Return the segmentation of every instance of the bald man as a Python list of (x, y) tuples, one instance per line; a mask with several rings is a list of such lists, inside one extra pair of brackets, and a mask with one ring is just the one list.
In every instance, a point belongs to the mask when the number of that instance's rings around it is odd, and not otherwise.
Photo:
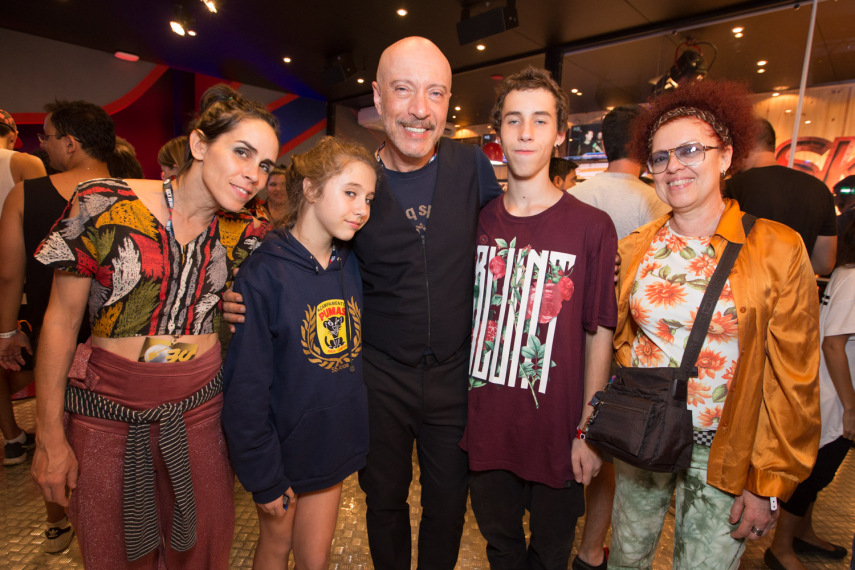
[(366, 494), (369, 542), (375, 569), (411, 569), (411, 533), (407, 498), (412, 476), (412, 450), (415, 441), (421, 473), (423, 515), (419, 526), (418, 565), (420, 569), (452, 569), (456, 563), (462, 531), (468, 487), (467, 457), (459, 447), (466, 420), (476, 230), (480, 207), (501, 193), (488, 159), (477, 147), (442, 138), (451, 95), (451, 69), (448, 61), (433, 42), (412, 36), (390, 46), (382, 54), (373, 86), (375, 106), (382, 118), (387, 138), (376, 153), (385, 174), (372, 207), (371, 220), (354, 240), (364, 283), (364, 373), (369, 402), (370, 449), (366, 467), (360, 473), (360, 484)]

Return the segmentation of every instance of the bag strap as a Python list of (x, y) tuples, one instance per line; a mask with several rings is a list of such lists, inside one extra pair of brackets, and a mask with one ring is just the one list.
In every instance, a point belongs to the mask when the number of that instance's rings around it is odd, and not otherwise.
[[(680, 377), (685, 380), (692, 375), (694, 369), (710, 323), (713, 311), (730, 272), (743, 244), (728, 242), (700, 304), (684, 353), (680, 368)], [(755, 216), (745, 213), (742, 218), (742, 223), (746, 239), (756, 220)]]

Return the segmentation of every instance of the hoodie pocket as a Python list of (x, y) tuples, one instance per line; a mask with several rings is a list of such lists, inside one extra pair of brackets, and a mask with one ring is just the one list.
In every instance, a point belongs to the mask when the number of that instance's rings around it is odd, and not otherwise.
[(344, 466), (352, 461), (355, 456), (367, 454), (368, 444), (367, 395), (364, 385), (360, 385), (357, 389), (334, 404), (326, 407), (312, 410), (304, 414), (291, 433), (282, 444), (282, 456), (286, 473), (293, 482), (305, 482), (335, 475)]

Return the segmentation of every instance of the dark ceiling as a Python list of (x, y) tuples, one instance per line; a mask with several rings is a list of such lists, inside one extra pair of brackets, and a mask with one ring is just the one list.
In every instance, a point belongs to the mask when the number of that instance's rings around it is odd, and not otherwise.
[[(687, 39), (714, 44), (718, 52), (709, 75), (747, 80), (756, 92), (798, 88), (810, 22), (811, 2), (710, 0), (688, 2), (684, 0), (519, 0), (516, 4), (519, 27), (481, 40), (487, 49), (476, 51), (476, 42), (460, 46), (455, 29), (465, 3), (474, 15), (507, 3), (467, 0), (318, 0), (311, 2), (244, 0), (216, 0), (219, 13), (211, 14), (200, 0), (182, 0), (187, 12), (195, 19), (196, 37), (175, 35), (168, 26), (176, 3), (172, 0), (32, 0), (4, 3), (1, 27), (109, 52), (120, 50), (138, 54), (143, 60), (241, 82), (360, 107), (371, 105), (370, 85), (381, 51), (389, 44), (407, 35), (422, 35), (434, 41), (448, 57), (454, 72), (452, 105), (462, 108), (451, 121), (461, 126), (484, 123), (493, 100), (493, 76), (510, 74), (527, 63), (561, 69), (563, 88), (579, 90), (583, 94), (571, 97), (572, 112), (594, 112), (618, 103), (643, 101), (650, 93), (649, 81), (665, 73), (672, 66), (677, 48)], [(826, 0), (819, 3), (810, 63), (809, 86), (855, 80), (855, 0)], [(334, 84), (324, 79), (324, 69), (340, 54), (351, 55), (357, 73)], [(713, 47), (700, 44), (707, 62), (713, 59)], [(744, 37), (737, 39), (731, 31), (734, 26), (744, 26)], [(757, 60), (767, 60), (766, 73), (758, 74)], [(395, 13), (402, 6), (409, 11), (404, 18)]]

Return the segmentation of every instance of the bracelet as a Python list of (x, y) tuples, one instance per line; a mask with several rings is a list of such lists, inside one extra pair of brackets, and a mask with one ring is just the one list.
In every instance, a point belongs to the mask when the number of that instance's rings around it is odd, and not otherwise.
[(577, 438), (575, 439), (586, 440), (587, 436), (586, 431), (582, 428), (577, 428), (576, 437)]
[(14, 337), (19, 331), (19, 329), (16, 329), (10, 332), (0, 333), (0, 339), (8, 339)]

